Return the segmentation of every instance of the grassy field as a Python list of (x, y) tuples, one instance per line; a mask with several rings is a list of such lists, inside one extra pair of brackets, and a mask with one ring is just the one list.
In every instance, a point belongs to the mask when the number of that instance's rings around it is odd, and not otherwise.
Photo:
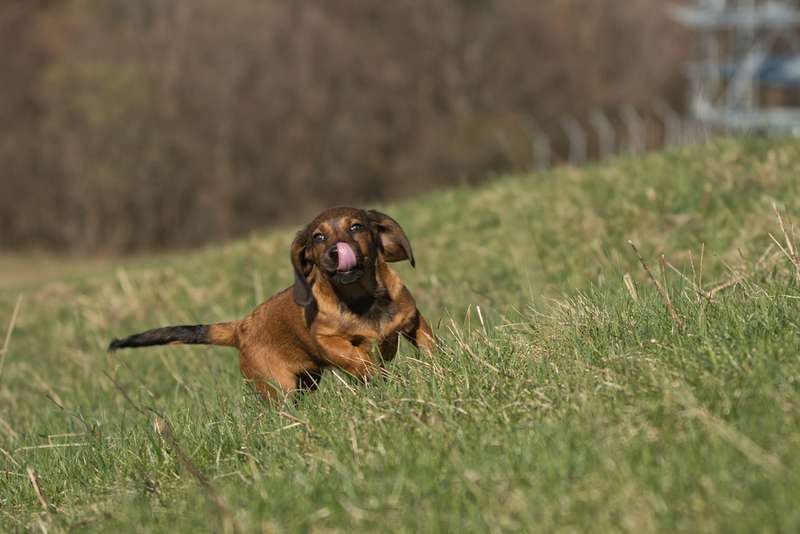
[[(794, 243), (788, 217), (800, 215), (800, 145), (795, 141), (726, 141), (578, 170), (564, 168), (546, 174), (500, 178), (481, 188), (452, 189), (384, 207), (404, 225), (414, 245), (418, 267), (397, 266), (441, 337), (441, 348), (429, 359), (405, 349), (390, 367), (391, 376), (362, 387), (338, 373), (327, 373), (320, 391), (275, 409), (261, 405), (241, 382), (234, 350), (202, 347), (173, 347), (105, 354), (109, 338), (160, 324), (218, 321), (238, 317), (292, 280), (287, 250), (294, 228), (282, 228), (219, 247), (71, 272), (68, 280), (39, 282), (27, 272), (0, 287), (0, 334), (13, 325), (0, 358), (0, 530), (87, 531), (426, 531), (799, 531), (800, 518), (800, 282), (772, 203), (783, 216), (789, 241)], [(627, 241), (634, 242), (665, 294), (659, 292)]]

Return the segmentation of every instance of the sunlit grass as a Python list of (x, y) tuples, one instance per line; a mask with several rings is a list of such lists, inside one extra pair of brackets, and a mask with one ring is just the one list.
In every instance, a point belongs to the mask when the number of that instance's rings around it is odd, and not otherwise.
[[(503, 178), (478, 189), (451, 189), (385, 208), (407, 228), (419, 267), (397, 267), (442, 338), (442, 345), (431, 360), (404, 348), (387, 377), (361, 388), (340, 374), (327, 373), (320, 391), (275, 409), (262, 405), (241, 382), (234, 350), (197, 347), (160, 348), (106, 355), (108, 338), (157, 324), (213, 321), (237, 317), (292, 280), (287, 251), (293, 229), (278, 229), (224, 246), (127, 264), (63, 282), (0, 289), (0, 316), (10, 319), (19, 294), (24, 294), (0, 378), (0, 525), (5, 529), (203, 531), (239, 528), (246, 531), (349, 530), (436, 531), (470, 530), (795, 531), (800, 524), (800, 296), (795, 266), (773, 241), (796, 243), (787, 220), (785, 237), (771, 206), (774, 201), (784, 214), (800, 214), (800, 147), (793, 141), (726, 141), (577, 171), (563, 168), (549, 174)], [(628, 244), (635, 242), (652, 273), (668, 293), (677, 321)], [(153, 429), (157, 413), (170, 422), (174, 444)], [(210, 484), (207, 488), (176, 457), (176, 447)]]

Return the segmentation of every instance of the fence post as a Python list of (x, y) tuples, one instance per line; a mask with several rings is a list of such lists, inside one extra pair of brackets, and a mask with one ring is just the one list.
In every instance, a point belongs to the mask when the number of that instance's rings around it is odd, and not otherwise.
[(563, 117), (560, 122), (563, 129), (567, 135), (569, 143), (569, 160), (572, 165), (581, 165), (585, 163), (587, 158), (587, 136), (585, 131), (581, 124), (573, 117), (568, 115)]
[(621, 115), (626, 129), (627, 136), (626, 148), (630, 153), (635, 154), (643, 152), (646, 147), (646, 141), (645, 137), (646, 133), (644, 123), (640, 115), (632, 105), (625, 105), (622, 109)]
[(601, 160), (605, 159), (613, 155), (616, 147), (616, 136), (613, 126), (605, 114), (601, 109), (597, 108), (591, 112), (590, 121), (597, 133), (598, 141), (598, 155)]
[(535, 119), (531, 118), (528, 122), (528, 131), (532, 150), (533, 160), (533, 164), (532, 169), (536, 171), (543, 171), (548, 169), (551, 164), (552, 151), (549, 138), (539, 126)]
[(682, 132), (683, 128), (680, 115), (671, 108), (667, 103), (662, 100), (658, 100), (654, 106), (656, 113), (663, 122), (664, 146), (674, 146), (682, 144), (683, 140)]

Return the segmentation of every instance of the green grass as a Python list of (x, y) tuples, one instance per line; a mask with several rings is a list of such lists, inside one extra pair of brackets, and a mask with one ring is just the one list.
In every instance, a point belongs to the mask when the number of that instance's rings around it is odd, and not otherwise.
[[(429, 360), (406, 349), (390, 366), (391, 377), (363, 386), (328, 372), (320, 391), (274, 410), (256, 401), (239, 377), (235, 352), (228, 349), (173, 347), (105, 354), (109, 338), (159, 324), (215, 321), (238, 317), (292, 280), (287, 250), (294, 229), (286, 228), (187, 254), (139, 260), (39, 285), (28, 275), (0, 290), (0, 317), (10, 320), (18, 294), (24, 295), (0, 378), (0, 530), (95, 531), (216, 531), (236, 525), (244, 531), (555, 531), (797, 531), (800, 526), (800, 290), (793, 264), (774, 247), (760, 264), (757, 260), (781, 233), (771, 203), (791, 214), (800, 214), (800, 147), (796, 141), (730, 140), (579, 170), (565, 168), (542, 175), (506, 177), (479, 188), (450, 189), (386, 207), (408, 230), (419, 262), (416, 271), (404, 264), (397, 267), (442, 338), (442, 347)], [(149, 407), (168, 418), (178, 444), (232, 514), (228, 519), (153, 427), (155, 418)], [(626, 241), (635, 241), (654, 274), (664, 281), (683, 326), (677, 326)], [(744, 280), (707, 298), (697, 295), (697, 285), (709, 290), (732, 278)], [(50, 509), (45, 512), (27, 473), (31, 467)], [(660, 275), (659, 254), (683, 272)], [(639, 298), (633, 299), (622, 280), (630, 272)]]

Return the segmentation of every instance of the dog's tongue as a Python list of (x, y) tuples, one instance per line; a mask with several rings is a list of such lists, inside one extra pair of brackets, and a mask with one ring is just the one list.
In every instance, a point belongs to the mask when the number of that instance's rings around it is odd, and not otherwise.
[(342, 242), (336, 244), (338, 256), (338, 265), (337, 270), (341, 272), (353, 270), (352, 269), (356, 266), (357, 262), (355, 253), (349, 244)]

